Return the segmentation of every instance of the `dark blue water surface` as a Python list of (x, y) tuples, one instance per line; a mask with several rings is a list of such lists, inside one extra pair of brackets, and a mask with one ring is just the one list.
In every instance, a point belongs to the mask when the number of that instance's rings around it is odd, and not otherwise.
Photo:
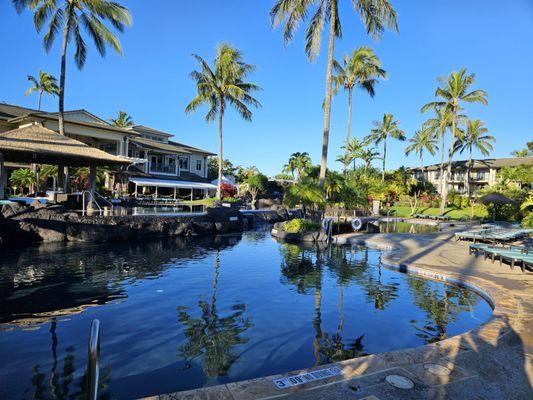
[(28, 398), (55, 399), (77, 398), (85, 389), (88, 331), (92, 318), (101, 320), (101, 392), (104, 398), (126, 399), (206, 386), (268, 375), (369, 354), (416, 346), (442, 339), (471, 329), (487, 320), (492, 311), (488, 303), (471, 291), (391, 271), (380, 266), (380, 251), (360, 247), (333, 247), (329, 249), (278, 243), (265, 231), (253, 231), (241, 235), (89, 245), (45, 245), (19, 251), (3, 251), (0, 263), (0, 399)]

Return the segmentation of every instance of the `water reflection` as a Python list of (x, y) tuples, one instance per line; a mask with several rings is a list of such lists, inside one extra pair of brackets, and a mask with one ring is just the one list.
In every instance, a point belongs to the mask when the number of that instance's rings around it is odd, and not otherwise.
[(186, 360), (186, 367), (191, 369), (191, 364), (196, 358), (201, 358), (202, 368), (208, 377), (226, 376), (231, 366), (238, 358), (233, 352), (233, 348), (239, 344), (243, 344), (248, 341), (240, 335), (245, 331), (253, 326), (249, 318), (243, 316), (247, 306), (243, 303), (236, 303), (231, 308), (233, 312), (225, 316), (219, 315), (216, 305), (216, 299), (218, 287), (220, 263), (220, 254), (217, 249), (214, 261), (213, 279), (211, 301), (207, 302), (202, 300), (198, 302), (199, 318), (194, 318), (186, 311), (188, 307), (182, 306), (178, 307), (178, 319), (182, 323), (187, 342), (179, 347), (180, 356)]
[(361, 247), (332, 247), (278, 243), (265, 230), (213, 237), (179, 238), (93, 245), (44, 245), (24, 250), (6, 251), (0, 263), (0, 381), (12, 383), (0, 386), (0, 398), (68, 399), (82, 397), (85, 390), (88, 330), (92, 317), (102, 320), (101, 398), (136, 398), (275, 374), (374, 353), (415, 346), (436, 341), (474, 327), (490, 315), (490, 307), (473, 292), (401, 274), (381, 267), (379, 251)]

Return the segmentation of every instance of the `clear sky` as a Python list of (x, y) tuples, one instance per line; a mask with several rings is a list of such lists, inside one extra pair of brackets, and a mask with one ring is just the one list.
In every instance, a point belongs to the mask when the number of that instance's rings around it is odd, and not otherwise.
[[(195, 53), (212, 60), (217, 43), (227, 41), (242, 50), (246, 61), (258, 66), (251, 79), (264, 89), (257, 95), (264, 107), (254, 112), (254, 122), (244, 122), (231, 109), (225, 116), (225, 157), (240, 165), (255, 165), (269, 176), (278, 173), (292, 152), (307, 151), (318, 164), (321, 146), (323, 117), (321, 106), (325, 87), (325, 42), (320, 58), (313, 64), (305, 57), (303, 39), (305, 24), (301, 28), (293, 43), (284, 48), (280, 29), (271, 30), (268, 14), (274, 0), (208, 0), (196, 1), (174, 0), (121, 0), (133, 13), (134, 25), (120, 36), (124, 50), (123, 58), (111, 51), (102, 59), (91, 44), (85, 69), (78, 71), (70, 54), (68, 59), (66, 109), (84, 108), (106, 119), (123, 110), (131, 114), (136, 122), (173, 133), (177, 140), (214, 151), (218, 148), (216, 125), (204, 122), (205, 109), (194, 115), (185, 115), (184, 108), (196, 91), (187, 74), (196, 66), (190, 54)], [(393, 113), (410, 137), (424, 119), (419, 112), (420, 106), (432, 100), (437, 78), (463, 66), (476, 73), (477, 87), (488, 90), (489, 107), (469, 106), (466, 111), (470, 117), (483, 119), (497, 140), (493, 157), (507, 157), (512, 150), (522, 148), (527, 140), (533, 140), (533, 0), (432, 0), (391, 0), (399, 15), (400, 34), (386, 33), (380, 43), (368, 39), (349, 0), (341, 0), (340, 12), (344, 35), (336, 44), (336, 58), (364, 44), (374, 48), (389, 76), (387, 80), (379, 85), (374, 99), (361, 92), (355, 92), (352, 134), (359, 138), (367, 134), (372, 122), (387, 112)], [(35, 32), (29, 11), (19, 16), (9, 0), (0, 0), (0, 36), (2, 40), (2, 56), (0, 64), (0, 101), (36, 108), (37, 96), (23, 97), (28, 85), (26, 74), (37, 75), (39, 67), (59, 77), (59, 40), (48, 55), (43, 49), (40, 36)], [(347, 113), (347, 97), (342, 93), (333, 102), (329, 160), (329, 166), (339, 169), (340, 165), (334, 161), (344, 138)], [(405, 157), (402, 143), (389, 146), (388, 167), (419, 165), (414, 156)], [(46, 98), (43, 103), (46, 110), (57, 110), (57, 99)]]

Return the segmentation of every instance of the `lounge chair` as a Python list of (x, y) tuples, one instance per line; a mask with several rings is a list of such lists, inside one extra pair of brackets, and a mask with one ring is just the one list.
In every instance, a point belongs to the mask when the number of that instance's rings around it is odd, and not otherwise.
[(533, 249), (528, 247), (520, 246), (499, 247), (483, 244), (473, 244), (469, 246), (469, 253), (473, 254), (477, 257), (480, 253), (484, 255), (485, 259), (490, 257), (493, 264), (496, 258), (498, 258), (501, 266), (504, 260), (505, 261), (509, 262), (512, 270), (516, 264), (519, 264), (523, 273), (526, 267), (533, 268)]

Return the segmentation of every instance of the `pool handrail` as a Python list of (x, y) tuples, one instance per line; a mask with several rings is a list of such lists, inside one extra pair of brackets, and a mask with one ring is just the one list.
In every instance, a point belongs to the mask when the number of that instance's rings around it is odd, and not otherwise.
[(97, 400), (98, 396), (99, 370), (100, 337), (100, 321), (94, 318), (91, 324), (88, 349), (87, 379), (87, 400)]

